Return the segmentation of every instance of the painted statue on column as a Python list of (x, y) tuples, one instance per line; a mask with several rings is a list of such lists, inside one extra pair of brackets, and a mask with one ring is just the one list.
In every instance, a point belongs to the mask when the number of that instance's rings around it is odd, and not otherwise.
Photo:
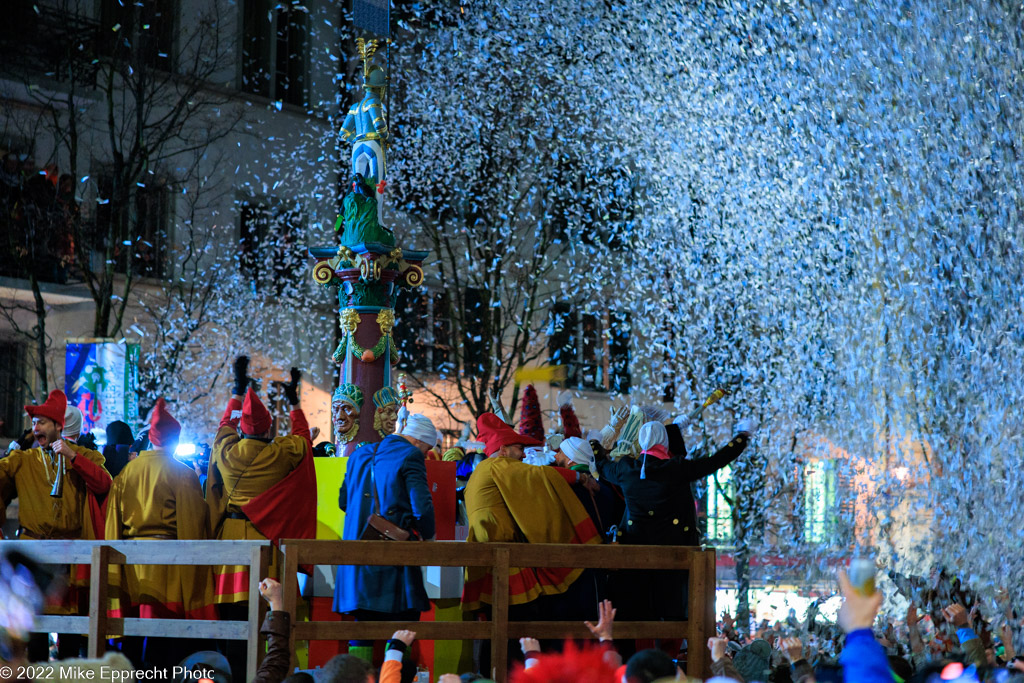
[(338, 292), (340, 339), (330, 356), (339, 366), (339, 385), (332, 398), (332, 420), (339, 454), (347, 454), (363, 443), (376, 442), (393, 431), (401, 400), (392, 387), (392, 372), (401, 359), (392, 332), (397, 323), (394, 310), (400, 288), (412, 289), (423, 284), (422, 264), (429, 252), (400, 248), (393, 232), (383, 224), (383, 207), (386, 184), (386, 159), (389, 136), (385, 106), (387, 79), (386, 42), (357, 40), (363, 64), (364, 94), (361, 100), (350, 108), (338, 135), (351, 146), (351, 168), (341, 213), (334, 224), (337, 246), (310, 248), (310, 254), (318, 261), (313, 267), (314, 282)]
[(344, 140), (352, 144), (351, 160), (353, 173), (359, 175), (376, 193), (378, 222), (383, 224), (383, 206), (382, 195), (386, 180), (386, 153), (389, 137), (384, 100), (387, 84), (387, 58), (380, 41), (358, 38), (356, 42), (360, 57), (363, 61), (364, 97), (351, 107), (341, 127), (341, 134)]

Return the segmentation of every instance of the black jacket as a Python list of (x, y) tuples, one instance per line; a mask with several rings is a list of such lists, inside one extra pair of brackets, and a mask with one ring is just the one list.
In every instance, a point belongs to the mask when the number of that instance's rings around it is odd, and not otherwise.
[[(665, 461), (650, 456), (646, 458), (645, 479), (640, 478), (645, 459), (624, 457), (618, 461), (602, 460), (597, 463), (602, 478), (620, 487), (625, 498), (626, 508), (620, 528), (619, 542), (634, 544), (665, 545), (699, 545), (701, 538), (696, 519), (696, 508), (691, 489), (691, 482), (702, 479), (736, 460), (746, 447), (749, 437), (741, 434), (736, 436), (710, 458), (689, 459), (673, 451), (673, 456)], [(676, 427), (674, 438), (670, 427), (670, 444), (683, 444)]]

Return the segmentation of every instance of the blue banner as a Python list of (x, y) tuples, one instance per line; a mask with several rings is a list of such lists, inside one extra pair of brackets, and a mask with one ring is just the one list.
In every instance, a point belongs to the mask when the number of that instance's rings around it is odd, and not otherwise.
[(139, 344), (111, 342), (69, 342), (66, 347), (65, 390), (69, 404), (78, 407), (83, 413), (83, 434), (98, 428), (103, 429), (113, 421), (123, 421), (130, 425), (134, 432), (138, 427), (138, 370)]

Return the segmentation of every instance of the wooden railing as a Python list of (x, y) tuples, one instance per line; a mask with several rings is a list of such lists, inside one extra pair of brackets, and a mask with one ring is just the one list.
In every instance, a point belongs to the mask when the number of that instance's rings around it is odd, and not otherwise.
[[(584, 623), (575, 621), (508, 622), (510, 567), (581, 567), (603, 569), (689, 570), (688, 621), (616, 622), (614, 628), (615, 639), (686, 637), (688, 643), (687, 674), (704, 678), (711, 676), (706, 641), (714, 632), (715, 551), (673, 546), (525, 544), (445, 542), (331, 541), (282, 541), (284, 554), (283, 577), (286, 608), (292, 616), (291, 651), (295, 653), (294, 640), (388, 639), (398, 628), (416, 631), (418, 640), (491, 640), (492, 678), (499, 683), (507, 679), (507, 641), (511, 638), (592, 638)], [(298, 565), (345, 565), (489, 567), (493, 573), (492, 621), (438, 622), (295, 622)]]
[[(0, 551), (16, 550), (43, 564), (90, 564), (89, 616), (66, 616), (44, 615), (36, 617), (33, 632), (88, 634), (88, 657), (102, 657), (108, 635), (239, 640), (247, 640), (247, 666), (250, 673), (257, 670), (263, 648), (259, 632), (263, 609), (259, 595), (259, 583), (267, 574), (271, 549), (269, 541), (239, 541), (217, 540), (200, 541), (168, 540), (92, 541), (78, 540), (23, 540), (19, 541), (0, 541)], [(108, 569), (110, 565), (213, 565), (249, 565), (249, 609), (247, 621), (121, 618), (107, 617), (108, 593)]]

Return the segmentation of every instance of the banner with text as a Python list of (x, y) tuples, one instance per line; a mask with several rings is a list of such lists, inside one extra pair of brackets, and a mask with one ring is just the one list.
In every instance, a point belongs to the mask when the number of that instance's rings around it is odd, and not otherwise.
[(69, 404), (77, 407), (83, 412), (83, 433), (87, 433), (97, 428), (104, 429), (113, 421), (125, 421), (135, 431), (138, 426), (138, 377), (139, 343), (104, 341), (81, 341), (69, 340), (66, 347), (65, 390)]

